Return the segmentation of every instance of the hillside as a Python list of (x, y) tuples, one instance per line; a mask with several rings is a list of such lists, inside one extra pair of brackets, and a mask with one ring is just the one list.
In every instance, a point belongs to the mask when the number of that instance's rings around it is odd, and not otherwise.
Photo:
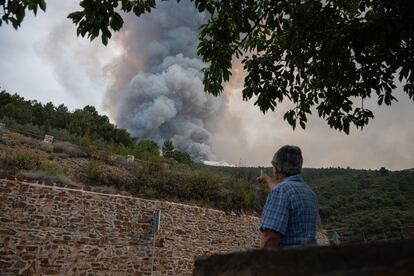
[(44, 182), (69, 187), (75, 186), (96, 191), (101, 191), (117, 193), (122, 192), (145, 198), (157, 198), (215, 208), (230, 211), (255, 213), (260, 210), (257, 189), (245, 180), (228, 176), (223, 176), (210, 172), (195, 165), (182, 164), (172, 159), (164, 158), (158, 154), (149, 155), (147, 160), (135, 160), (129, 163), (126, 157), (113, 153), (110, 149), (90, 143), (78, 145), (63, 141), (56, 141), (52, 144), (46, 144), (41, 140), (29, 137), (2, 127), (0, 131), (0, 177)]
[[(342, 238), (343, 242), (367, 242), (381, 240), (414, 238), (414, 170), (389, 171), (384, 168), (377, 170), (361, 170), (338, 168), (305, 168), (303, 173), (306, 180), (318, 196), (322, 221), (323, 225), (332, 233), (336, 231)], [(249, 183), (255, 183), (255, 178), (260, 172), (260, 168), (209, 167), (212, 172), (248, 179)], [(262, 168), (270, 174), (272, 168)]]
[[(2, 128), (0, 138), (0, 177), (22, 179), (49, 183), (53, 182), (65, 187), (82, 186), (86, 189), (117, 193), (127, 193), (146, 198), (160, 198), (231, 211), (259, 214), (267, 194), (266, 190), (255, 182), (255, 178), (260, 172), (260, 168), (209, 167), (201, 164), (185, 165), (155, 155), (146, 160), (136, 160), (129, 164), (125, 157), (113, 154), (103, 149), (94, 149), (91, 154), (86, 146), (79, 146), (66, 142), (57, 141), (52, 145), (45, 144), (40, 140), (28, 137)], [(332, 234), (334, 230), (340, 235), (344, 243), (407, 238), (414, 238), (414, 172), (410, 170), (403, 171), (371, 170), (359, 170), (335, 168), (315, 169), (304, 168), (305, 178), (318, 196), (323, 226)], [(265, 168), (270, 174), (270, 168)]]
[[(63, 105), (56, 107), (52, 103), (43, 104), (1, 91), (0, 96), (0, 121), (7, 127), (0, 127), (0, 178), (15, 178), (48, 183), (69, 187), (76, 186), (91, 190), (117, 193), (122, 192), (145, 198), (156, 198), (214, 208), (232, 212), (241, 212), (259, 215), (267, 196), (267, 190), (255, 180), (262, 169), (271, 175), (271, 168), (226, 167), (213, 167), (193, 162), (187, 153), (173, 148), (172, 140), (166, 140), (162, 149), (153, 141), (139, 139), (110, 123), (106, 116), (99, 115), (94, 107), (88, 106), (71, 112)], [(318, 196), (322, 222), (332, 235), (337, 232), (344, 243), (409, 238), (414, 238), (414, 169), (402, 171), (389, 171), (384, 168), (377, 170), (362, 170), (335, 168), (310, 169), (305, 167), (303, 175)], [(54, 144), (45, 144), (42, 140), (45, 134), (52, 134), (55, 139)], [(128, 161), (128, 156), (134, 156), (135, 161)]]

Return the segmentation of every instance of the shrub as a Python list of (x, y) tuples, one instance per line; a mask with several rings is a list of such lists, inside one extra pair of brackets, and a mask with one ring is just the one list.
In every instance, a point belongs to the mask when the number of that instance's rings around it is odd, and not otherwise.
[(70, 156), (71, 157), (83, 157), (86, 155), (85, 153), (81, 151), (81, 149), (77, 146), (68, 142), (55, 142), (53, 145), (53, 152), (56, 153), (64, 153)]
[(142, 193), (145, 195), (143, 196), (150, 197), (155, 197), (159, 194), (158, 193), (154, 187), (148, 185), (143, 188)]
[(144, 162), (143, 171), (144, 174), (150, 176), (158, 176), (163, 174), (164, 172), (164, 165), (163, 158), (157, 154), (151, 154), (146, 162)]
[(252, 185), (244, 179), (238, 179), (231, 183), (231, 192), (229, 196), (230, 205), (231, 209), (242, 210), (242, 209), (247, 210), (253, 209), (256, 201), (257, 197), (255, 190)]
[(154, 157), (155, 155), (159, 155), (159, 150), (158, 146), (154, 141), (148, 140), (141, 140), (139, 141), (133, 145), (130, 151), (130, 154), (134, 155), (137, 159), (149, 160), (149, 159)]
[(109, 161), (111, 157), (111, 153), (108, 149), (104, 148), (97, 148), (97, 150), (96, 151), (92, 153), (91, 157), (95, 159), (100, 160), (106, 162), (108, 162)]
[(197, 200), (202, 199), (205, 201), (215, 201), (218, 199), (223, 187), (219, 177), (207, 171), (200, 170), (193, 173), (189, 179), (191, 184), (189, 188), (191, 189), (189, 194), (191, 198)]
[(50, 135), (55, 136), (53, 137), (57, 140), (70, 142), (78, 145), (80, 138), (74, 134), (72, 134), (68, 131), (65, 129), (61, 129), (51, 128), (46, 132)]
[(88, 162), (88, 163), (85, 167), (84, 171), (86, 178), (86, 180), (89, 184), (102, 186), (102, 185), (106, 186), (110, 186), (118, 188), (129, 188), (133, 181), (131, 176), (127, 172), (122, 170), (123, 169), (109, 167), (100, 161), (93, 160)]
[(102, 163), (98, 161), (89, 161), (87, 165), (85, 167), (85, 171), (87, 179), (91, 184), (100, 185), (107, 185), (108, 181), (105, 171), (103, 168)]
[(131, 152), (131, 148), (123, 145), (111, 145), (110, 148), (111, 152), (114, 154), (125, 156), (129, 155)]
[(51, 173), (49, 171), (45, 171), (41, 170), (43, 171), (24, 171), (20, 172), (20, 176), (27, 180), (32, 181), (37, 181), (52, 182), (59, 183), (65, 186), (75, 186), (80, 187), (80, 185), (75, 183), (70, 179), (68, 177), (57, 174)]
[(60, 174), (60, 169), (57, 165), (56, 163), (49, 161), (48, 162), (44, 162), (40, 167), (40, 171), (41, 170), (51, 175), (56, 176)]
[(22, 170), (34, 170), (38, 169), (41, 165), (41, 163), (40, 156), (31, 152), (23, 150), (19, 150), (13, 153), (12, 153), (10, 157), (6, 160), (6, 164), (10, 167)]
[(189, 154), (183, 151), (175, 150), (169, 154), (170, 158), (171, 158), (178, 162), (183, 164), (192, 165), (193, 163), (193, 162)]
[(110, 160), (111, 154), (110, 148), (108, 147), (106, 143), (100, 140), (92, 139), (92, 137), (88, 135), (86, 135), (80, 139), (80, 149), (86, 154), (92, 158), (98, 160), (104, 161), (106, 162)]

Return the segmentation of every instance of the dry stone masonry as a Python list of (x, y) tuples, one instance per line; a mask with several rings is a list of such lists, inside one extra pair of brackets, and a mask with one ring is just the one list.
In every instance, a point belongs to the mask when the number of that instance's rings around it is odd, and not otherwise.
[(151, 221), (153, 214), (157, 209), (162, 209), (161, 229), (155, 240), (153, 275), (191, 275), (193, 268), (193, 263), (196, 256), (237, 251), (256, 248), (259, 243), (257, 232), (259, 220), (255, 217), (227, 214), (221, 211), (174, 203), (154, 200), (146, 200), (127, 196), (103, 194), (79, 190), (6, 180), (0, 180), (0, 275), (32, 274), (51, 275), (147, 275), (151, 273), (153, 245), (151, 230)]
[[(69, 188), (6, 180), (0, 180), (0, 275), (150, 275), (153, 269), (153, 275), (190, 275), (193, 270), (194, 259), (198, 256), (242, 251), (257, 248), (259, 244), (258, 226), (259, 218), (252, 216), (243, 216), (226, 213), (222, 211), (175, 203), (153, 200), (148, 200), (121, 195), (105, 194)], [(154, 249), (151, 228), (151, 222), (154, 212), (161, 209), (161, 230), (156, 236)], [(154, 251), (154, 265), (151, 264)]]

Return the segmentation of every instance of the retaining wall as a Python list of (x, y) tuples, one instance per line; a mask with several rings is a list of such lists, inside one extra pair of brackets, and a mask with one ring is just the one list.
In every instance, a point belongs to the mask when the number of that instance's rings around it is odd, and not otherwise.
[[(154, 255), (153, 275), (191, 275), (193, 268), (194, 258), (198, 256), (237, 251), (256, 248), (259, 244), (259, 235), (258, 231), (259, 219), (255, 217), (230, 214), (217, 210), (155, 200), (146, 200), (128, 196), (103, 194), (80, 190), (0, 179), (0, 275), (32, 274), (53, 275), (97, 275), (149, 275), (151, 271), (153, 251)], [(160, 233), (156, 236), (154, 250), (151, 230), (151, 219), (156, 209), (162, 210)]]

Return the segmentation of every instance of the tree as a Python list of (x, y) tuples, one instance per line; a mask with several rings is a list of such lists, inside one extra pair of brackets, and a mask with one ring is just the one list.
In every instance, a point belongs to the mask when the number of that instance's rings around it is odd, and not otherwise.
[(132, 154), (138, 159), (143, 159), (147, 160), (155, 156), (159, 156), (159, 150), (158, 146), (154, 141), (148, 140), (140, 140), (133, 146), (132, 150)]
[(164, 157), (168, 158), (172, 158), (172, 155), (174, 151), (174, 147), (173, 143), (171, 139), (168, 139), (164, 141), (162, 148), (162, 152)]
[[(238, 0), (219, 1), (213, 0), (192, 0), (199, 11), (211, 13), (211, 17), (200, 29), (198, 53), (207, 65), (203, 70), (205, 91), (214, 95), (222, 94), (224, 82), (229, 81), (233, 58), (241, 58), (247, 74), (243, 91), (243, 99), (248, 100), (255, 97), (255, 103), (264, 112), (277, 108), (278, 104), (286, 100), (291, 102), (292, 108), (285, 113), (284, 118), (294, 128), (299, 124), (303, 129), (306, 125), (307, 117), (315, 106), (320, 117), (325, 118), (331, 127), (349, 133), (350, 125), (363, 128), (374, 115), (364, 104), (364, 100), (376, 94), (378, 98), (378, 104), (391, 105), (394, 100), (393, 91), (396, 87), (395, 75), (405, 91), (414, 101), (414, 23), (414, 2), (410, 0), (289, 0), (272, 1)], [(77, 35), (87, 36), (92, 40), (100, 36), (105, 46), (111, 37), (111, 30), (118, 31), (122, 28), (123, 20), (117, 11), (133, 12), (138, 16), (149, 11), (157, 5), (155, 0), (134, 1), (130, 0), (105, 0), (101, 1), (83, 0), (79, 2), (82, 9), (67, 16), (77, 25)], [(41, 0), (11, 1), (14, 2), (37, 2)]]
[(33, 12), (36, 15), (39, 8), (44, 11), (46, 10), (46, 4), (45, 0), (0, 0), (0, 7), (2, 7), (3, 13), (0, 19), (0, 27), (4, 21), (7, 25), (10, 22), (15, 29), (19, 27), (24, 18), (26, 13), (26, 9)]
[(379, 171), (381, 177), (382, 176), (387, 176), (389, 172), (388, 171), (385, 167), (381, 167)]
[(168, 156), (173, 159), (179, 163), (190, 165), (194, 163), (193, 162), (190, 156), (187, 152), (178, 150), (175, 150), (170, 154)]

